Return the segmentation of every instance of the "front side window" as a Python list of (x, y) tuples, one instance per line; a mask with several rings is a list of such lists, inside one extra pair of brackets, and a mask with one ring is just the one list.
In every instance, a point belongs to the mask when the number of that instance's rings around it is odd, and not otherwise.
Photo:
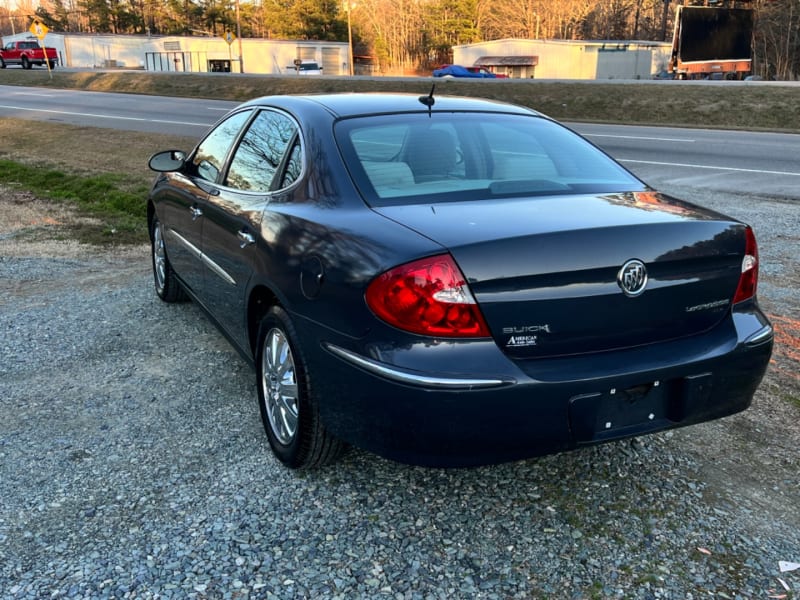
[(542, 117), (510, 114), (457, 112), (426, 115), (417, 113), (357, 118), (340, 121), (335, 127), (335, 135), (354, 181), (368, 202), (376, 206), (418, 202), (463, 201), (505, 197), (592, 193), (613, 193), (643, 190), (647, 187), (601, 151), (567, 128)]
[[(273, 182), (276, 173), (283, 163), (287, 150), (297, 135), (297, 127), (294, 121), (286, 115), (270, 110), (263, 110), (256, 115), (236, 150), (232, 159), (225, 184), (240, 190), (265, 192), (273, 189)], [(297, 162), (290, 162), (290, 168), (296, 168)], [(297, 157), (299, 161), (299, 145), (297, 145)]]
[(198, 176), (207, 181), (216, 182), (231, 148), (235, 142), (242, 128), (253, 112), (248, 110), (236, 113), (227, 118), (208, 134), (198, 147), (192, 161)]

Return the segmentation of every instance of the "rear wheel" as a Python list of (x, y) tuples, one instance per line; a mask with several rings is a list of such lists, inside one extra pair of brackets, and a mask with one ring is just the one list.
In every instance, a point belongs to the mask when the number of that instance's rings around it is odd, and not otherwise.
[(302, 352), (297, 341), (297, 335), (287, 313), (279, 307), (273, 307), (262, 320), (258, 336), (257, 369), (259, 405), (263, 424), (273, 451), (277, 458), (287, 466), (294, 469), (318, 467), (333, 462), (342, 454), (345, 445), (329, 433), (320, 418), (317, 404), (313, 395)]
[(25, 55), (21, 59), (21, 64), (24, 69), (31, 69), (32, 66), (29, 60)]
[(155, 290), (160, 299), (169, 303), (181, 301), (186, 299), (186, 295), (175, 274), (168, 259), (164, 241), (164, 228), (158, 219), (154, 217), (151, 224), (151, 251)]

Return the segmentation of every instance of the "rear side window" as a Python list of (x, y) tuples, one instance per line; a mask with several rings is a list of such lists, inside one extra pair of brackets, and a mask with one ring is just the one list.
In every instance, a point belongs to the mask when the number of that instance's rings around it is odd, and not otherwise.
[[(284, 114), (269, 110), (263, 110), (256, 115), (242, 139), (233, 156), (225, 182), (228, 186), (247, 191), (268, 191), (272, 189), (272, 183), (276, 173), (283, 163), (287, 150), (297, 135), (297, 127), (294, 121)], [(299, 175), (299, 146), (296, 153), (289, 157), (288, 167), (293, 172), (283, 181), (292, 181)]]
[(535, 116), (489, 113), (434, 113), (430, 116), (413, 113), (351, 119), (338, 122), (335, 134), (352, 176), (367, 202), (376, 205), (422, 202), (475, 200), (497, 197), (638, 191), (646, 188), (643, 184), (601, 151), (570, 130), (547, 119)]

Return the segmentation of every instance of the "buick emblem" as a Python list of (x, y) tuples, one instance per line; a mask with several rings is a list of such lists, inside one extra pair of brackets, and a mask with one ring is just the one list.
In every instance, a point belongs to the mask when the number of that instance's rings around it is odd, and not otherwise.
[(625, 295), (629, 297), (635, 297), (641, 295), (644, 291), (646, 287), (648, 279), (647, 271), (644, 263), (639, 260), (634, 259), (626, 262), (617, 274), (617, 282)]

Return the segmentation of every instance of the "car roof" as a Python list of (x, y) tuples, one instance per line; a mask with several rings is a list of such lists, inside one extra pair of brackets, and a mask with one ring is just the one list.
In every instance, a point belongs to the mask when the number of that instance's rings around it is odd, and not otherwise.
[[(301, 104), (315, 104), (324, 108), (338, 118), (375, 114), (385, 114), (422, 111), (427, 112), (429, 108), (419, 100), (429, 95), (390, 93), (345, 93), (296, 96), (276, 96), (257, 98), (247, 103), (248, 105), (297, 106)], [(510, 113), (524, 115), (540, 115), (536, 111), (520, 106), (484, 99), (438, 95), (434, 93), (434, 104), (431, 111), (456, 111)]]

